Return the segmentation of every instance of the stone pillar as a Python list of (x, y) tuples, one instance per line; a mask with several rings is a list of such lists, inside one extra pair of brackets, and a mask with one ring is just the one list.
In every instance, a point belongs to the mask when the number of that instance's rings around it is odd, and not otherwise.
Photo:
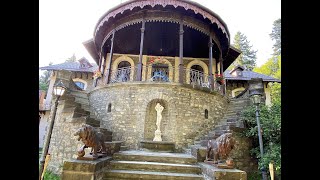
[(111, 44), (109, 56), (109, 61), (106, 72), (105, 79), (105, 84), (108, 84), (110, 78), (111, 66), (112, 59), (113, 53), (113, 45), (115, 33), (115, 30), (113, 30), (111, 41)]
[(46, 98), (44, 104), (46, 105), (50, 105), (51, 103), (53, 90), (53, 86), (56, 80), (56, 78), (57, 70), (56, 72), (52, 71), (51, 73), (49, 86), (47, 92)]
[(143, 45), (144, 37), (145, 25), (145, 21), (143, 18), (142, 22), (141, 33), (140, 48), (139, 60), (137, 74), (137, 81), (141, 81), (142, 67), (142, 61)]
[(181, 20), (180, 24), (179, 33), (179, 83), (183, 83), (183, 76), (184, 78), (183, 73), (184, 73), (183, 68), (184, 67), (183, 64), (183, 32), (184, 34), (183, 27), (183, 23)]
[(212, 49), (213, 45), (211, 36), (209, 36), (209, 79), (210, 77), (209, 82), (211, 86), (211, 89), (214, 89), (214, 85), (213, 72), (212, 68), (213, 64), (212, 55)]

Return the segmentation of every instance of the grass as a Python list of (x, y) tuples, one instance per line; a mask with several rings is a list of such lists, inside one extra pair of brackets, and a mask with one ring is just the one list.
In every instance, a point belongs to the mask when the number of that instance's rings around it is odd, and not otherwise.
[(46, 171), (44, 175), (44, 176), (43, 180), (60, 180), (60, 177), (59, 176), (55, 174), (50, 171)]

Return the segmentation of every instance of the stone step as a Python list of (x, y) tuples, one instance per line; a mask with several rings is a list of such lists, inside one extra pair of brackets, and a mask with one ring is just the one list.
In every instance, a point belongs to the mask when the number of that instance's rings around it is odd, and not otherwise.
[(226, 121), (228, 119), (233, 119), (240, 118), (238, 116), (234, 115), (235, 116), (225, 115), (222, 119), (221, 121)]
[(217, 127), (216, 125), (214, 129), (217, 130), (230, 130), (230, 126), (228, 125), (217, 125)]
[(230, 104), (228, 109), (231, 109), (229, 110), (234, 109), (243, 109), (247, 107), (248, 105), (249, 107), (249, 105), (245, 103), (240, 103), (242, 104), (238, 103), (240, 104)]
[(129, 147), (127, 146), (122, 145), (120, 148), (120, 151), (125, 151), (129, 150)]
[(231, 109), (229, 110), (234, 109), (242, 109), (248, 106), (246, 103), (241, 103), (243, 104), (230, 104), (228, 109)]
[(111, 161), (111, 167), (112, 169), (121, 170), (134, 170), (160, 172), (169, 172), (180, 173), (197, 174), (201, 174), (201, 170), (199, 166), (198, 165), (184, 164), (165, 163), (153, 162), (130, 161), (129, 161)]
[(83, 92), (77, 91), (72, 91), (70, 94), (75, 97), (84, 98), (88, 98), (88, 94), (82, 91)]
[(194, 141), (194, 145), (200, 145), (202, 140), (197, 140), (199, 141)]
[(104, 128), (98, 127), (97, 129), (105, 135), (110, 135), (111, 137), (113, 133), (111, 132), (113, 131), (110, 131)]
[(236, 112), (235, 112), (227, 112), (223, 115), (226, 116), (236, 116), (240, 114)]
[(90, 106), (88, 105), (81, 104), (81, 108), (85, 110), (90, 112)]
[(94, 119), (98, 119), (97, 116), (92, 113), (91, 112), (89, 117)]
[(89, 107), (90, 104), (88, 99), (76, 98), (75, 101), (76, 102), (82, 105), (88, 105)]
[(143, 171), (137, 171), (119, 170), (110, 170), (106, 172), (105, 171), (104, 178), (105, 180), (108, 179), (155, 179), (159, 180), (161, 179), (166, 180), (164, 179), (179, 180), (195, 180), (199, 179), (203, 180), (204, 179), (203, 175), (192, 174), (180, 173), (159, 172)]
[(69, 108), (64, 108), (62, 111), (62, 113), (73, 113), (72, 117), (74, 118), (79, 117), (85, 116), (89, 116), (89, 113), (85, 111), (79, 107), (67, 107)]
[(238, 121), (238, 118), (226, 118), (225, 121), (226, 123), (230, 122), (234, 122)]
[[(208, 140), (199, 140), (201, 141), (197, 144), (194, 145), (196, 145), (203, 146), (201, 147), (206, 146), (207, 146)], [(208, 139), (209, 139), (209, 138), (208, 137)], [(211, 139), (212, 139), (212, 138), (211, 137)]]
[(178, 153), (172, 153), (156, 152), (152, 152), (133, 150), (129, 150), (131, 151), (124, 151), (119, 153), (115, 153), (113, 156), (114, 160), (131, 161), (139, 161), (156, 162), (167, 163), (186, 164), (193, 164), (197, 162), (195, 158), (192, 156), (188, 154)]
[(140, 141), (140, 148), (138, 149), (142, 150), (158, 152), (174, 152), (175, 150), (175, 144), (174, 142), (164, 141)]
[(251, 101), (248, 97), (248, 99), (244, 98), (246, 99), (231, 99), (230, 102), (231, 104), (242, 103), (249, 103)]

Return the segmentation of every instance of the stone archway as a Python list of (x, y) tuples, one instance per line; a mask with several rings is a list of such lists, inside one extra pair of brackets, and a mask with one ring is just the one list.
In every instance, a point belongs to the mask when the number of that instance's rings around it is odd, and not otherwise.
[(125, 55), (124, 55), (122, 56), (121, 56), (114, 60), (114, 62), (112, 64), (112, 71), (115, 72), (116, 72), (118, 68), (120, 63), (123, 62), (127, 62), (127, 64), (129, 63), (131, 67), (130, 74), (130, 80), (132, 81), (134, 77), (134, 64), (135, 66), (133, 59), (132, 59), (129, 57)]
[(168, 103), (166, 100), (160, 99), (152, 99), (148, 104), (146, 110), (146, 114), (144, 124), (144, 140), (147, 140), (152, 141), (155, 135), (156, 134), (154, 134), (157, 128), (156, 123), (157, 117), (157, 113), (155, 109), (156, 104), (159, 103), (164, 107), (164, 108), (161, 114), (162, 114), (162, 118), (160, 128), (162, 135), (162, 141), (170, 141), (172, 138), (169, 132), (168, 131), (170, 123), (169, 122), (169, 118)]
[[(192, 66), (196, 65), (200, 65), (198, 66), (202, 67), (203, 71), (204, 74), (208, 75), (208, 67), (203, 61), (196, 59), (188, 63), (187, 67), (185, 68), (188, 70), (190, 70)], [(190, 82), (190, 73), (186, 73), (186, 83), (189, 84)]]
[[(168, 65), (169, 73), (169, 81), (172, 82), (173, 82), (173, 67), (171, 63), (167, 59), (163, 58), (161, 58), (161, 61), (166, 65)], [(147, 68), (147, 79), (149, 80), (152, 76), (152, 64), (155, 64), (153, 63), (152, 63), (148, 65)]]

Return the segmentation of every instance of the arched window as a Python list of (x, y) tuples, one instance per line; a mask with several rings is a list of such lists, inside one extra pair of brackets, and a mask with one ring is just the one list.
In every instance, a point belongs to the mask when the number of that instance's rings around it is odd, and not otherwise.
[(208, 111), (209, 110), (205, 109), (205, 119), (208, 119)]
[(130, 80), (131, 64), (127, 61), (121, 61), (118, 65), (117, 77), (117, 81), (120, 82), (125, 82)]
[(190, 84), (196, 84), (201, 86), (204, 81), (204, 79), (203, 68), (199, 65), (193, 65), (192, 67), (191, 65), (190, 72)]
[(108, 104), (107, 112), (111, 112), (111, 103)]
[(75, 83), (77, 86), (78, 87), (82, 89), (83, 90), (84, 90), (85, 84), (83, 82), (75, 81)]
[(169, 66), (166, 64), (153, 64), (152, 67), (152, 81), (163, 81), (168, 82), (169, 80)]

